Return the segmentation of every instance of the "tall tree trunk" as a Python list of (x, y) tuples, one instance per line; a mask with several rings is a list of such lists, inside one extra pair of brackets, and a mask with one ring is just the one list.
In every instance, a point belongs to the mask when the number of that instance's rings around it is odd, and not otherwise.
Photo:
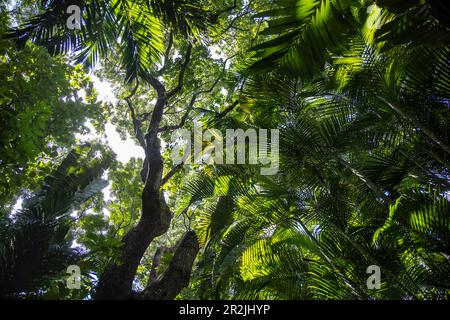
[[(144, 188), (142, 194), (142, 212), (139, 222), (124, 236), (119, 263), (110, 263), (101, 276), (96, 290), (95, 299), (129, 299), (137, 296), (142, 299), (174, 299), (181, 289), (188, 285), (191, 269), (199, 248), (197, 237), (193, 231), (188, 232), (182, 239), (168, 268), (161, 279), (155, 281), (151, 284), (140, 294), (134, 294), (132, 290), (133, 281), (140, 262), (146, 250), (154, 238), (166, 233), (169, 227), (172, 215), (165, 201), (161, 191), (163, 168), (163, 161), (158, 134), (166, 105), (170, 97), (181, 91), (184, 73), (190, 58), (192, 46), (188, 45), (184, 63), (181, 66), (178, 85), (172, 90), (167, 92), (165, 87), (158, 79), (148, 75), (148, 81), (157, 93), (157, 98), (145, 139), (138, 138), (139, 142), (144, 140), (145, 159), (141, 175), (144, 182)], [(129, 105), (132, 102), (127, 98)]]

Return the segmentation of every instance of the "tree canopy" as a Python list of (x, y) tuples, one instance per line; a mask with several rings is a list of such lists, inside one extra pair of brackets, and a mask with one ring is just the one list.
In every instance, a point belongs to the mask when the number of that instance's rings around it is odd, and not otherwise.
[[(123, 299), (146, 300), (196, 299), (439, 299), (450, 298), (450, 42), (449, 3), (432, 0), (153, 0), (23, 1), (0, 2), (0, 118), (2, 129), (0, 141), (0, 297), (19, 299)], [(143, 149), (144, 158), (131, 155), (128, 162), (120, 162), (104, 137), (106, 125), (113, 126), (124, 140)], [(115, 101), (101, 101), (94, 77), (108, 84)], [(190, 156), (179, 161), (174, 156), (183, 144), (180, 131), (190, 143)], [(82, 272), (78, 288), (67, 285), (73, 276), (65, 272), (74, 265)], [(79, 9), (79, 17), (69, 9), (71, 5)], [(75, 19), (77, 27), (69, 27), (68, 20)], [(223, 147), (226, 161), (219, 157)], [(237, 134), (228, 139), (230, 130)]]

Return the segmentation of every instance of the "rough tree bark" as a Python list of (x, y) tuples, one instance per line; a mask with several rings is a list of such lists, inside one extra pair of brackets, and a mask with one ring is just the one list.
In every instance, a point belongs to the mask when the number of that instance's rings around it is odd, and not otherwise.
[(173, 257), (167, 269), (162, 276), (158, 279), (149, 283), (146, 289), (140, 294), (140, 298), (144, 299), (163, 300), (174, 299), (182, 289), (188, 285), (189, 283), (192, 266), (199, 249), (198, 240), (194, 231), (189, 231), (184, 236), (176, 249)]
[[(132, 284), (139, 264), (145, 252), (153, 239), (167, 232), (172, 216), (161, 192), (161, 187), (174, 173), (170, 172), (167, 177), (163, 178), (163, 160), (158, 135), (165, 108), (170, 98), (182, 90), (185, 71), (190, 60), (192, 45), (188, 44), (184, 61), (180, 68), (177, 86), (168, 92), (164, 85), (155, 77), (148, 75), (147, 81), (157, 93), (157, 98), (148, 129), (143, 138), (135, 121), (134, 111), (130, 99), (126, 99), (132, 113), (133, 122), (138, 140), (145, 151), (146, 156), (141, 174), (144, 184), (142, 195), (142, 210), (140, 220), (124, 237), (120, 260), (118, 264), (110, 263), (101, 276), (96, 290), (95, 299), (173, 299), (184, 287), (188, 285), (191, 269), (199, 248), (197, 237), (193, 231), (187, 232), (181, 241), (168, 268), (161, 278), (153, 282), (140, 294), (132, 293)], [(137, 85), (132, 94), (136, 91)]]

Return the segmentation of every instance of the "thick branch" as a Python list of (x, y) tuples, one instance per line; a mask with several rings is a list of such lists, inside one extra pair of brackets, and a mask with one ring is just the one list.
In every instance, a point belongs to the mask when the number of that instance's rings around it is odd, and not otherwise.
[(221, 118), (225, 116), (235, 108), (239, 103), (239, 101), (237, 100), (235, 101), (228, 107), (223, 111), (219, 113), (217, 117)]
[(194, 231), (188, 231), (184, 236), (179, 244), (171, 261), (167, 269), (161, 277), (157, 280), (152, 282), (141, 294), (141, 299), (158, 300), (170, 300), (175, 298), (180, 292), (184, 288), (189, 284), (190, 276), (193, 264), (199, 250), (199, 245), (197, 237)]
[(229, 106), (224, 110), (222, 112), (218, 112), (205, 109), (201, 108), (194, 108), (197, 110), (204, 112), (211, 113), (215, 114), (215, 117), (218, 118), (222, 118), (225, 116), (235, 108), (239, 103), (238, 99)]
[(166, 93), (166, 90), (163, 84), (155, 77), (149, 74), (146, 74), (145, 76), (145, 80), (154, 88), (157, 93), (158, 97), (165, 97)]
[(166, 248), (163, 246), (159, 246), (155, 252), (154, 256), (153, 257), (152, 264), (150, 272), (148, 281), (147, 286), (157, 280), (157, 276), (158, 272), (157, 272), (160, 266), (161, 258), (164, 254), (166, 252)]
[(162, 186), (166, 183), (167, 183), (170, 178), (179, 170), (183, 167), (184, 163), (180, 163), (171, 169), (164, 177), (161, 182), (161, 186)]

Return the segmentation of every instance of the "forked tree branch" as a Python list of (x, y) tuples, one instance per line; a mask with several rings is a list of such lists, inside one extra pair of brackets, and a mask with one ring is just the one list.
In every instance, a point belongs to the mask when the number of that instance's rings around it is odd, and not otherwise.
[(175, 130), (179, 129), (183, 127), (190, 113), (193, 109), (193, 107), (196, 101), (199, 96), (206, 93), (210, 93), (216, 86), (219, 82), (225, 72), (228, 60), (232, 59), (235, 55), (229, 57), (224, 61), (221, 73), (220, 74), (214, 81), (208, 89), (198, 91), (193, 94), (184, 114), (181, 119), (180, 123), (178, 125), (166, 126), (163, 127), (158, 130), (161, 132), (163, 132)]

